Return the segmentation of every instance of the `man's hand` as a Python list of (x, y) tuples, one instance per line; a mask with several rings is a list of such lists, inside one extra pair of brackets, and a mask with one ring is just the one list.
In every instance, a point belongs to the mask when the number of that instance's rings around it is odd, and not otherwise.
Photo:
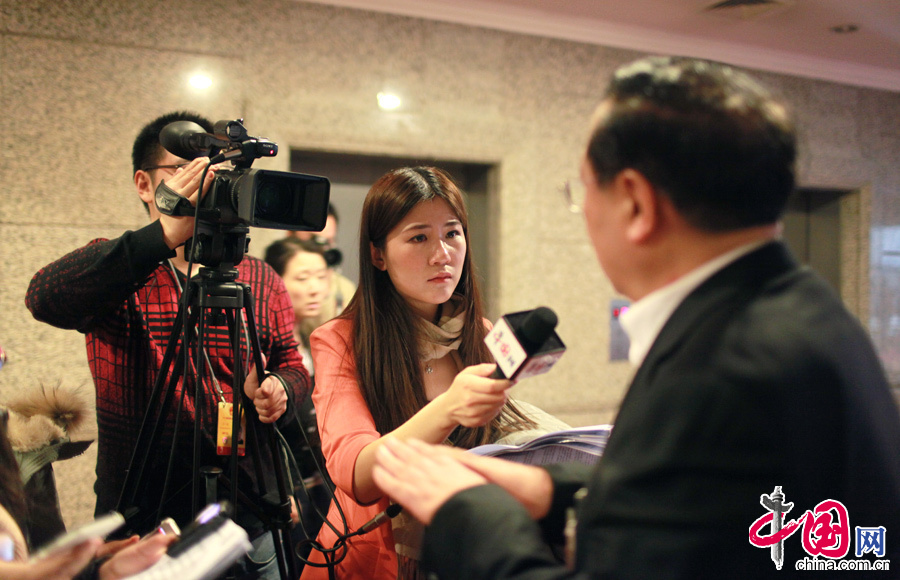
[(376, 463), (373, 470), (373, 478), (379, 487), (407, 510), (418, 520), (426, 525), (430, 524), (435, 514), (442, 505), (455, 494), (466, 489), (487, 483), (486, 479), (449, 454), (433, 452), (437, 446), (432, 446), (415, 439), (404, 442), (389, 436), (376, 453)]
[(282, 416), (287, 409), (288, 397), (282, 382), (276, 376), (268, 376), (260, 386), (255, 365), (253, 365), (244, 383), (244, 392), (252, 401), (262, 423), (272, 423)]
[[(498, 485), (523, 505), (534, 519), (540, 519), (548, 514), (553, 495), (553, 483), (548, 472), (540, 467), (522, 464), (492, 457), (486, 457), (471, 453), (465, 450), (444, 445), (428, 445), (415, 440), (413, 444), (434, 463), (442, 465), (458, 464), (480, 478), (480, 482)], [(376, 460), (376, 471), (380, 465), (384, 476), (389, 475), (396, 475), (404, 466), (396, 466), (389, 469), (391, 456), (385, 456), (383, 461), (379, 451)], [(465, 478), (454, 483), (446, 481), (441, 483), (458, 489), (439, 502), (438, 508), (454, 493), (473, 485), (465, 485), (465, 482), (474, 482), (475, 478), (466, 473)], [(399, 497), (394, 495), (395, 485), (393, 480), (380, 480), (375, 476), (376, 482), (382, 490), (400, 503), (406, 505)], [(391, 444), (395, 449), (399, 442), (388, 437), (384, 445)], [(429, 514), (423, 514), (429, 522), (437, 508)], [(412, 461), (419, 455), (410, 454), (406, 456)], [(398, 457), (398, 452), (391, 451), (391, 455)], [(410, 506), (410, 511), (415, 515), (414, 509)], [(453, 473), (459, 473), (455, 466)], [(444, 478), (442, 474), (438, 471), (438, 476)], [(417, 490), (424, 494), (426, 490)], [(395, 491), (402, 493), (402, 488)]]
[(491, 483), (500, 486), (524, 506), (532, 517), (537, 520), (547, 515), (551, 506), (553, 494), (553, 482), (548, 472), (540, 467), (518, 463), (499, 458), (482, 456), (457, 448), (441, 446), (435, 452), (452, 453), (462, 463), (485, 478)]
[[(199, 187), (203, 171), (209, 161), (209, 157), (198, 157), (185, 166), (176, 170), (175, 174), (163, 182), (174, 192), (186, 198), (195, 208), (200, 196)], [(163, 214), (159, 219), (163, 232), (164, 239), (169, 248), (174, 249), (182, 244), (193, 235), (194, 220), (193, 216), (170, 216)], [(212, 167), (206, 174), (203, 185), (203, 196), (207, 192), (213, 183), (214, 171), (217, 167)]]

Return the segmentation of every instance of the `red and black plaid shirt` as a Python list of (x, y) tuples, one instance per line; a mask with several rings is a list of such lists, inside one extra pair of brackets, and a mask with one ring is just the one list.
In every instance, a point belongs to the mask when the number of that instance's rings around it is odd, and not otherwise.
[[(76, 329), (85, 334), (89, 366), (95, 383), (98, 428), (97, 495), (96, 513), (101, 514), (115, 508), (146, 410), (152, 403), (158, 410), (162, 405), (149, 399), (171, 335), (181, 296), (180, 284), (166, 260), (175, 254), (163, 242), (161, 226), (155, 222), (114, 240), (97, 239), (41, 269), (32, 279), (25, 299), (35, 318), (58, 327)], [(297, 405), (308, 395), (310, 381), (293, 337), (294, 315), (290, 300), (279, 276), (265, 262), (246, 255), (237, 267), (238, 279), (252, 289), (257, 330), (268, 371), (280, 375)], [(193, 454), (192, 441), (196, 403), (194, 381), (188, 379), (175, 442), (175, 467), (168, 493), (183, 493), (163, 507), (164, 515), (184, 520), (190, 517), (189, 484)], [(206, 325), (204, 342), (210, 365), (227, 402), (231, 402), (233, 365), (231, 344), (226, 327)], [(143, 487), (157, 494), (168, 456), (172, 445), (177, 407), (182, 398), (182, 381), (178, 383), (159, 444), (149, 453), (152, 457)], [(215, 414), (219, 396), (209, 380), (209, 367), (205, 368), (201, 399), (204, 433), (201, 465), (226, 465), (214, 452)], [(246, 333), (241, 339), (241, 356), (247, 363)], [(247, 458), (241, 461), (243, 471), (255, 480)], [(156, 509), (160, 498), (144, 500), (148, 508)], [(194, 376), (193, 348), (189, 378)]]

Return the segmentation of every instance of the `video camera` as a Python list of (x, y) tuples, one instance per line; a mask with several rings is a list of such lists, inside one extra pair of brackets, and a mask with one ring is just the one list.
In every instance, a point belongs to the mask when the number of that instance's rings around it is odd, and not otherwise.
[[(209, 156), (211, 165), (231, 161), (235, 169), (216, 171), (212, 185), (195, 210), (187, 199), (161, 182), (155, 193), (156, 206), (162, 214), (179, 216), (198, 216), (198, 229), (204, 236), (192, 243), (195, 260), (206, 265), (217, 265), (223, 261), (237, 264), (246, 249), (247, 226), (298, 231), (321, 231), (326, 224), (330, 187), (329, 180), (324, 177), (297, 173), (249, 168), (256, 158), (276, 156), (278, 145), (266, 139), (249, 136), (241, 118), (233, 121), (224, 120), (214, 123), (214, 134), (209, 134), (199, 125), (190, 121), (176, 121), (165, 126), (160, 133), (160, 144), (174, 155), (186, 159)], [(230, 239), (219, 239), (230, 234)]]

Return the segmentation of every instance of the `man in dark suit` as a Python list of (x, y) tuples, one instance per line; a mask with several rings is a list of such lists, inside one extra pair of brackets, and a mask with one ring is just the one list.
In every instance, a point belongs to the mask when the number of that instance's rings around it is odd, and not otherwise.
[[(782, 578), (806, 574), (805, 569), (873, 569), (869, 572), (824, 572), (824, 576), (889, 578), (900, 560), (900, 416), (866, 332), (822, 279), (796, 264), (779, 238), (779, 220), (794, 185), (795, 135), (787, 110), (746, 74), (721, 65), (689, 59), (647, 58), (618, 69), (596, 113), (580, 176), (586, 189), (582, 210), (599, 261), (617, 290), (634, 301), (621, 320), (631, 339), (630, 359), (639, 367), (621, 407), (603, 457), (594, 468), (562, 465), (540, 468), (467, 455), (414, 442), (392, 441), (379, 453), (375, 479), (384, 490), (427, 525), (422, 563), (443, 578), (551, 578), (567, 576), (599, 578)], [(559, 540), (569, 510), (569, 567), (556, 561), (543, 540)]]

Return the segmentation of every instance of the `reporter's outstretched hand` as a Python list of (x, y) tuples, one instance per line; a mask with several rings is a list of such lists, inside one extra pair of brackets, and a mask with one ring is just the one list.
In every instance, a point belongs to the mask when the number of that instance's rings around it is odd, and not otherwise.
[(123, 549), (136, 543), (140, 540), (140, 536), (136, 535), (132, 535), (126, 539), (107, 541), (99, 547), (95, 556), (97, 558), (103, 558), (111, 556)]
[(176, 540), (175, 536), (156, 533), (117, 551), (111, 558), (100, 567), (99, 574), (99, 580), (118, 580), (138, 573), (148, 568), (161, 559), (170, 544)]
[(435, 398), (435, 403), (440, 399), (447, 409), (448, 416), (454, 423), (467, 427), (477, 427), (487, 424), (499, 414), (507, 400), (508, 389), (516, 383), (511, 380), (488, 378), (497, 366), (495, 364), (486, 363), (467, 367), (458, 373), (447, 391)]
[(0, 562), (0, 577), (4, 580), (70, 580), (84, 568), (94, 557), (102, 542), (99, 538), (94, 538), (68, 548), (53, 553), (36, 561), (22, 562)]

